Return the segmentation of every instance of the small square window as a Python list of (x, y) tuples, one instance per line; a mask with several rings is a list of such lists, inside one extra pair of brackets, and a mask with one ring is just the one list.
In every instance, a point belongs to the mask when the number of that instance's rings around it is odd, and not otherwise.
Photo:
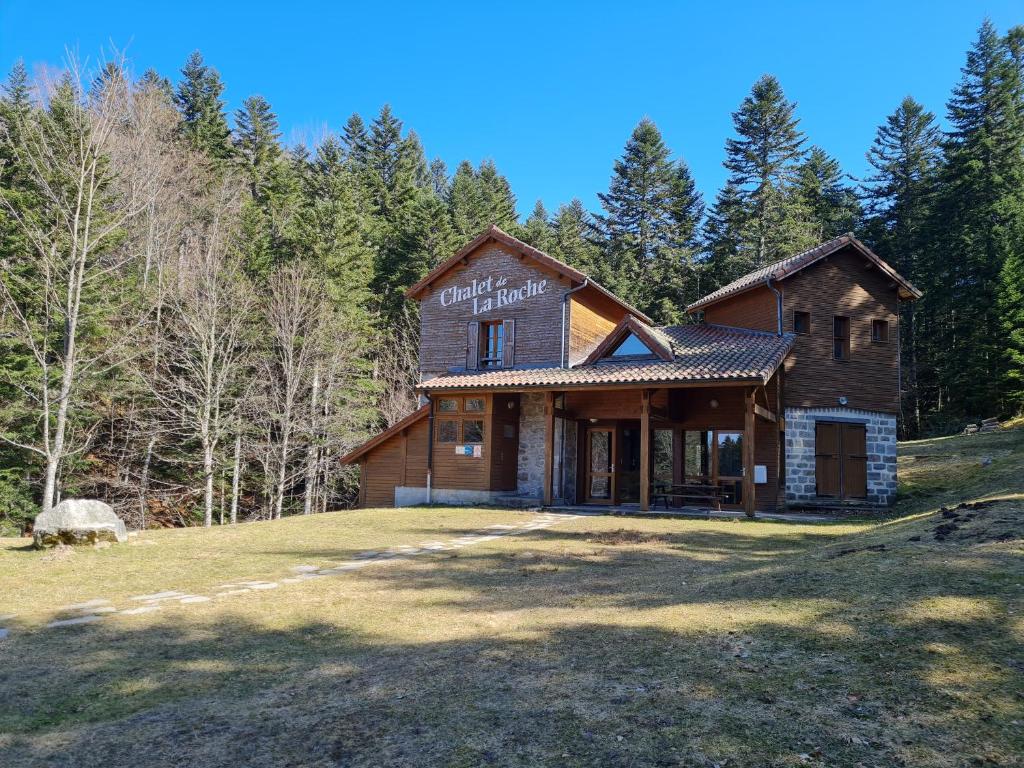
[(458, 400), (454, 398), (443, 398), (438, 401), (438, 410), (442, 412), (458, 412)]
[(483, 412), (485, 409), (485, 402), (484, 398), (466, 398), (464, 406), (464, 410), (467, 412)]
[(888, 321), (875, 319), (877, 320), (872, 320), (872, 341), (879, 343), (888, 343), (889, 339), (889, 325)]
[(801, 311), (794, 311), (793, 322), (794, 332), (798, 334), (810, 334), (811, 330), (811, 317), (809, 312)]
[(470, 444), (478, 444), (483, 443), (484, 431), (484, 422), (481, 420), (463, 420), (463, 443)]
[(438, 423), (438, 443), (456, 443), (458, 440), (458, 422), (453, 420), (443, 420)]

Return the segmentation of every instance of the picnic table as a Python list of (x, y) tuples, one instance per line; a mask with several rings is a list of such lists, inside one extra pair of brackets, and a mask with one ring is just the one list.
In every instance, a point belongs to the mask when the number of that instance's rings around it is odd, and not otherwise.
[(655, 483), (653, 498), (653, 505), (656, 509), (659, 498), (668, 510), (670, 500), (683, 502), (684, 507), (687, 503), (700, 502), (713, 504), (716, 510), (721, 510), (721, 502), (724, 495), (724, 489), (718, 484), (703, 479), (676, 484)]

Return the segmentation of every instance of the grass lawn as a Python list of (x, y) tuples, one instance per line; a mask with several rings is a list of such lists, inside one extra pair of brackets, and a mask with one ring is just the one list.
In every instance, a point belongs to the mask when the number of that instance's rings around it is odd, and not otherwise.
[[(0, 765), (131, 766), (945, 766), (1024, 765), (1024, 567), (1024, 429), (1006, 433), (916, 442), (900, 447), (904, 499), (887, 520), (820, 524), (585, 517), (452, 551), (421, 555), (333, 576), (137, 616), (111, 616), (93, 624), (45, 629), (65, 605), (102, 596), (121, 606), (136, 595), (169, 589), (207, 593), (224, 581), (286, 577), (292, 565), (337, 563), (368, 549), (449, 539), (494, 525), (522, 523), (528, 513), (463, 509), (365, 510), (219, 529), (145, 532), (137, 544), (77, 552), (64, 559), (24, 549), (24, 541), (0, 540), (0, 614), (16, 613), (0, 651)], [(935, 509), (985, 499), (977, 508)]]

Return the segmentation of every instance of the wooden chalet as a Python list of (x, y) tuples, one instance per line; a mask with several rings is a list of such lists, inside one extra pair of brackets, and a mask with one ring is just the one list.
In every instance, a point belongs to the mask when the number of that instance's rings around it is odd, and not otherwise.
[(662, 327), (582, 273), (492, 226), (407, 291), (420, 304), (421, 334), (420, 360), (422, 407), (342, 459), (361, 466), (360, 505), (369, 507), (425, 504), (601, 505), (638, 508), (691, 506), (771, 511), (787, 504), (890, 504), (896, 488), (896, 417), (899, 399), (898, 303), (920, 297), (920, 292), (850, 234), (750, 273), (686, 308), (701, 323)]

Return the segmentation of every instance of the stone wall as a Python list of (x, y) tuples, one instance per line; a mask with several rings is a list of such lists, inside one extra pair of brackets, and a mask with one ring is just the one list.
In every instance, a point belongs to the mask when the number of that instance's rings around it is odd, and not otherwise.
[(867, 456), (867, 500), (874, 503), (888, 505), (894, 501), (897, 487), (896, 450), (896, 415), (846, 408), (787, 408), (785, 412), (786, 430), (785, 436), (786, 498), (790, 503), (817, 500), (815, 481), (815, 421), (842, 421), (865, 424)]
[[(517, 494), (523, 496), (543, 497), (545, 437), (544, 393), (523, 392), (520, 401), (519, 443), (517, 483)], [(555, 448), (553, 474), (553, 492), (555, 499), (565, 501), (573, 498), (575, 490), (576, 452), (576, 422), (555, 418), (554, 444)]]

